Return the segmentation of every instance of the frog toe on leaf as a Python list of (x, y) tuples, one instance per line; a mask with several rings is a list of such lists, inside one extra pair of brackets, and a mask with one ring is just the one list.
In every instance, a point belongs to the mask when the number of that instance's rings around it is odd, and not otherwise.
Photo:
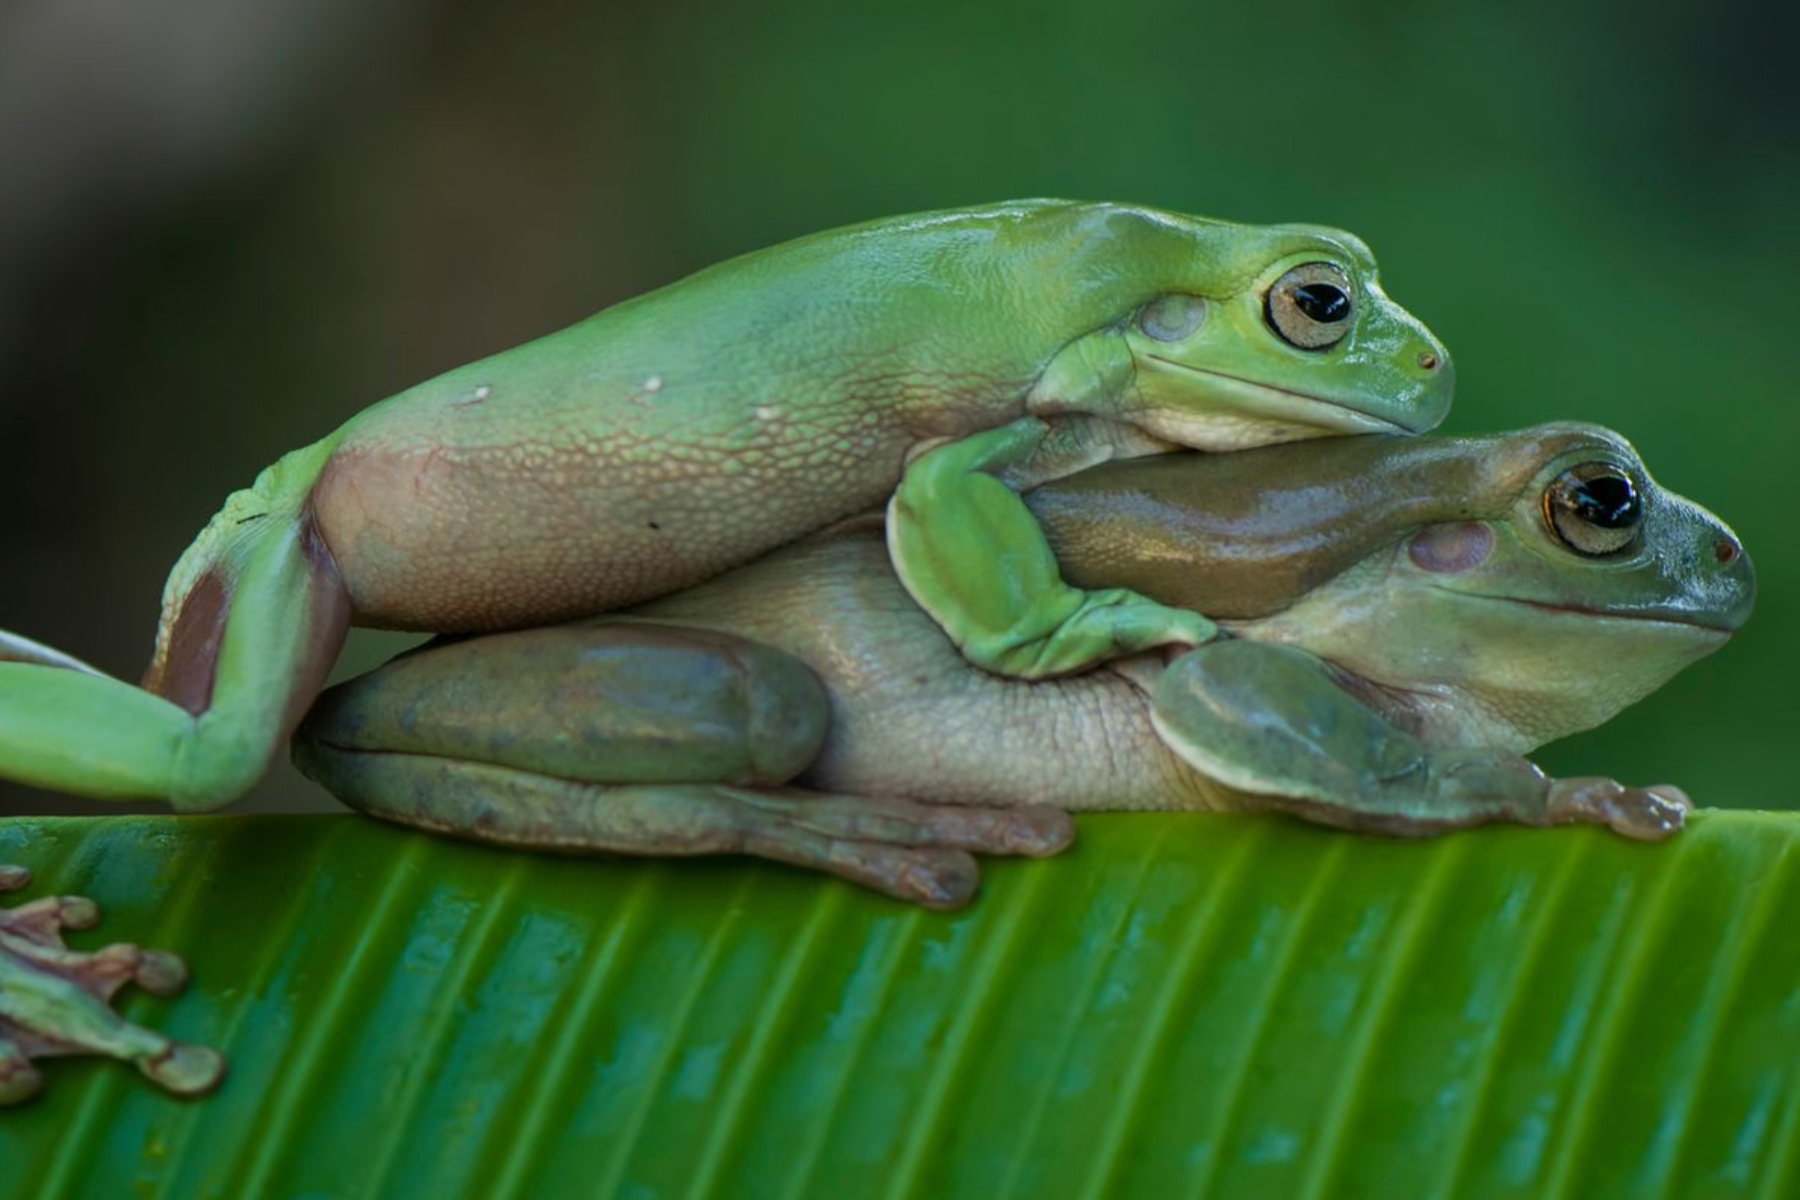
[(1041, 487), (1025, 497), (1077, 588), (1114, 580), (1158, 601), (1218, 613), (1229, 636), (1179, 655), (1141, 654), (1076, 677), (1024, 683), (974, 668), (900, 587), (874, 523), (848, 524), (622, 617), (433, 644), (324, 694), (295, 740), (300, 767), (354, 806), (389, 819), (468, 837), (569, 852), (748, 853), (823, 869), (905, 899), (942, 907), (966, 901), (977, 883), (969, 853), (1052, 854), (1069, 839), (1065, 810), (1278, 808), (1347, 828), (1416, 835), (1488, 821), (1601, 823), (1634, 837), (1665, 837), (1680, 827), (1686, 796), (1595, 779), (1552, 780), (1522, 756), (1537, 744), (1600, 723), (1724, 641), (1749, 613), (1755, 584), (1748, 557), (1716, 517), (1657, 487), (1622, 438), (1591, 426), (1555, 425), (1492, 438), (1342, 438), (1222, 456), (1174, 455), (1110, 465)]
[[(1100, 461), (1190, 446), (1217, 451), (1336, 434), (1430, 429), (1445, 415), (1453, 379), (1445, 348), (1380, 290), (1369, 250), (1349, 234), (1313, 226), (1247, 227), (1124, 205), (1032, 200), (886, 220), (815, 235), (721, 264), (532, 343), (449, 372), (367, 410), (319, 442), (286, 455), (226, 504), (177, 564), (167, 584), (155, 660), (141, 690), (22, 639), (0, 634), (0, 776), (97, 798), (166, 799), (181, 811), (219, 808), (257, 781), (319, 689), (350, 624), (451, 633), (521, 628), (623, 608), (690, 586), (894, 496), (892, 541), (910, 590), (974, 661), (998, 673), (1042, 677), (1080, 671), (1117, 654), (1210, 638), (1208, 620), (1125, 588), (1097, 595), (1067, 586), (1017, 490)], [(1077, 439), (1061, 434), (1063, 414), (1097, 417)]]
[[(32, 1059), (65, 1055), (102, 1055), (134, 1062), (143, 1074), (175, 1094), (193, 1095), (212, 1089), (224, 1073), (223, 1059), (212, 1049), (180, 1043), (127, 1022), (108, 1006), (114, 994), (129, 981), (159, 995), (179, 992), (188, 980), (185, 965), (175, 955), (117, 943), (91, 953), (71, 950), (62, 942), (62, 929), (85, 929), (97, 923), (100, 913), (91, 901), (77, 897), (47, 897), (12, 908), (0, 907), (0, 1104), (14, 1103), (35, 1096), (42, 1082)], [(21, 867), (0, 865), (0, 892), (17, 890), (29, 884), (29, 873)]]

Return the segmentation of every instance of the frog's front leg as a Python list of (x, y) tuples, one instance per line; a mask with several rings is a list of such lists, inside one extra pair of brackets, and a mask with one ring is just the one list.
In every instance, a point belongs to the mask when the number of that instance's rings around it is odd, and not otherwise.
[[(184, 987), (187, 972), (181, 960), (170, 954), (118, 943), (89, 954), (71, 950), (62, 943), (61, 930), (90, 928), (100, 917), (92, 901), (76, 897), (49, 897), (0, 911), (0, 1105), (27, 1099), (38, 1091), (42, 1080), (31, 1059), (60, 1055), (99, 1054), (133, 1062), (149, 1078), (177, 1094), (192, 1095), (211, 1089), (224, 1073), (223, 1059), (211, 1049), (183, 1044), (125, 1021), (107, 1005), (115, 992), (129, 981), (158, 994), (172, 994)], [(0, 892), (15, 890), (29, 883), (29, 873), (17, 866), (0, 866)]]
[(295, 757), (302, 770), (354, 807), (388, 820), (473, 839), (566, 853), (700, 854), (743, 853), (825, 870), (897, 897), (936, 907), (956, 906), (971, 898), (979, 876), (970, 852), (1045, 855), (1066, 846), (1073, 831), (1067, 814), (1048, 808), (988, 809), (925, 805), (901, 799), (821, 794), (786, 785), (814, 759), (828, 729), (829, 700), (817, 677), (798, 659), (753, 641), (697, 628), (618, 622), (528, 630), (432, 645), (324, 694), (295, 738)]
[(1354, 697), (1320, 659), (1292, 647), (1229, 639), (1204, 646), (1175, 660), (1153, 685), (1153, 719), (1160, 735), (1191, 766), (1260, 802), (1329, 824), (1395, 834), (1421, 834), (1497, 820), (1534, 824), (1597, 823), (1636, 839), (1660, 839), (1679, 829), (1690, 806), (1686, 795), (1674, 787), (1637, 788), (1600, 778), (1552, 779), (1523, 757), (1498, 751), (1433, 748)]
[(1110, 459), (1151, 453), (1169, 447), (1124, 425), (1095, 418), (1069, 418), (1054, 423), (1030, 417), (929, 450), (909, 466), (887, 512), (889, 548), (897, 572), (915, 601), (942, 627), (971, 663), (998, 674), (1036, 680), (1083, 670), (1107, 660), (1166, 645), (1197, 645), (1215, 636), (1216, 626), (1199, 613), (1165, 606), (1126, 588), (1081, 591), (1064, 582), (1049, 543), (1018, 491)]

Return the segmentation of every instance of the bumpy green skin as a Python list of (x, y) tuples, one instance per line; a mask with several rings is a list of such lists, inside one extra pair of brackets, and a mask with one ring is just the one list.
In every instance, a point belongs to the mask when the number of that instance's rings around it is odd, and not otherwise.
[[(1175, 658), (1146, 654), (1073, 679), (1020, 684), (971, 667), (897, 583), (873, 524), (824, 535), (618, 619), (439, 644), (325, 694), (295, 743), (300, 766), (346, 800), (380, 816), (459, 835), (574, 852), (754, 853), (819, 867), (927, 905), (962, 903), (976, 886), (972, 852), (1048, 854), (1069, 836), (1059, 809), (1282, 807), (1334, 825), (1418, 834), (1489, 820), (1602, 822), (1631, 837), (1660, 838), (1678, 829), (1687, 800), (1676, 788), (1632, 788), (1604, 779), (1551, 780), (1520, 756), (1539, 743), (1599, 723), (1721, 643), (1750, 612), (1754, 572), (1731, 532), (1709, 513), (1657, 487), (1622, 438), (1588, 426), (1557, 425), (1499, 437), (1448, 440), (1367, 438), (1116, 464), (1030, 495), (1071, 576), (1121, 570), (1151, 597), (1225, 613), (1233, 635)], [(1544, 499), (1565, 471), (1601, 463), (1629, 478), (1642, 507), (1629, 545), (1600, 556), (1578, 553), (1548, 524)]]
[[(95, 797), (166, 799), (186, 811), (222, 806), (254, 784), (318, 689), (350, 623), (452, 632), (520, 627), (627, 606), (688, 586), (887, 498), (919, 454), (893, 521), (909, 588), (979, 663), (1023, 675), (1059, 674), (1141, 647), (1203, 640), (1213, 629), (1202, 617), (1119, 592), (1097, 603), (1056, 580), (1053, 557), (1013, 489), (1108, 458), (1188, 445), (1219, 450), (1335, 433), (1431, 428), (1447, 409), (1452, 379), (1445, 349), (1380, 291), (1368, 250), (1351, 235), (1308, 226), (1248, 227), (1111, 204), (1028, 201), (878, 222), (817, 235), (725, 263), (530, 344), (456, 370), (375, 406), (320, 442), (289, 454), (228, 502), (172, 572), (147, 691), (100, 676), (24, 639), (0, 636), (0, 775)], [(1305, 264), (1326, 264), (1340, 285), (1325, 347), (1302, 348), (1277, 333), (1271, 298)], [(1072, 452), (1045, 418), (1069, 412), (1103, 416), (1102, 432)], [(1000, 430), (974, 458), (949, 456), (959, 438)]]

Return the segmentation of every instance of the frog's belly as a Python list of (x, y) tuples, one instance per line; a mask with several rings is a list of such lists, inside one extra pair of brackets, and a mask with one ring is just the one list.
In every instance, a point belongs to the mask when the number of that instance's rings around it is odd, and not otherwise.
[(1046, 804), (1067, 809), (1207, 809), (1227, 806), (1227, 792), (1189, 767), (1163, 743), (1151, 723), (1148, 697), (1127, 679), (1105, 668), (1065, 679), (1031, 683), (1001, 678), (970, 666), (937, 626), (909, 598), (891, 569), (880, 533), (860, 530), (809, 540), (692, 591), (663, 598), (635, 613), (646, 618), (699, 623), (783, 649), (807, 663), (824, 682), (832, 706), (827, 740), (814, 764), (796, 781), (810, 787), (849, 794), (900, 796), (940, 803), (1004, 806)]
[(876, 430), (855, 439), (836, 439), (828, 449), (789, 444), (776, 452), (712, 452), (664, 445), (656, 453), (632, 454), (627, 447), (554, 448), (526, 446), (470, 450), (437, 446), (341, 448), (322, 475), (311, 500), (318, 526), (341, 571), (360, 625), (448, 632), (487, 630), (556, 621), (618, 608), (694, 584), (822, 526), (884, 502), (900, 476), (909, 439), (896, 431)]
[[(831, 726), (824, 749), (798, 781), (816, 789), (850, 794), (901, 796), (930, 802), (1008, 807), (1039, 803), (1069, 810), (1217, 809), (1226, 806), (1226, 791), (1182, 762), (1154, 732), (1147, 699), (1128, 682), (1106, 669), (1063, 681), (1033, 683), (1000, 679), (965, 666), (957, 670), (927, 675), (920, 670), (886, 675), (873, 687), (868, 680), (827, 680), (832, 696)], [(956, 650), (945, 640), (941, 650), (952, 656)]]

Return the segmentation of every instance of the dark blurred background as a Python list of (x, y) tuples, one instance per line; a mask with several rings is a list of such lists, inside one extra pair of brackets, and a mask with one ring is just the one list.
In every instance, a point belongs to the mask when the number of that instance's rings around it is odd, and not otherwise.
[[(1795, 538), (1775, 491), (1800, 448), (1795, 220), (1797, 81), (1775, 5), (1686, 0), (1590, 6), (1540, 0), (1491, 7), (1422, 2), (1269, 4), (760, 0), (655, 3), (294, 0), (29, 0), (0, 10), (0, 625), (134, 676), (148, 652), (163, 574), (230, 489), (385, 394), (743, 250), (868, 217), (1034, 194), (1118, 199), (1249, 221), (1311, 220), (1355, 229), (1377, 249), (1388, 290), (1452, 346), (1462, 384), (1447, 431), (1486, 431), (1563, 417), (1600, 421), (1630, 435), (1663, 483), (1722, 513), (1742, 534), (1761, 571), (1761, 610), (1737, 641), (1610, 726), (1544, 753), (1551, 770), (1685, 784), (1703, 804), (1785, 807), (1799, 640)], [(280, 776), (258, 793), (265, 808), (330, 803), (297, 776)], [(0, 791), (0, 813), (49, 812), (52, 797)], [(376, 662), (394, 643), (359, 638), (353, 661)]]

